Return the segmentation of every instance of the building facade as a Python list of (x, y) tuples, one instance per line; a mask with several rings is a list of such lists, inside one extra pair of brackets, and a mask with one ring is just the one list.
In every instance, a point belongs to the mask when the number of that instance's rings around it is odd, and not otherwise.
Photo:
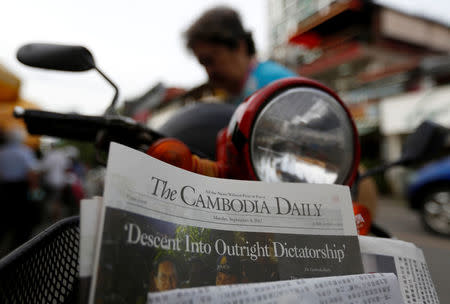
[[(416, 1), (414, 6), (405, 2), (407, 6), (400, 6), (399, 1), (391, 0), (279, 1), (269, 0), (272, 58), (293, 68), (301, 75), (318, 80), (335, 90), (347, 104), (357, 124), (362, 140), (364, 153), (364, 138), (376, 134), (376, 146), (383, 147), (379, 152), (381, 158), (387, 160), (397, 158), (401, 152), (401, 145), (404, 137), (409, 133), (424, 119), (432, 119), (450, 127), (450, 119), (445, 111), (435, 111), (431, 109), (450, 108), (450, 91), (446, 87), (450, 82), (450, 21), (437, 14), (440, 5), (443, 12), (449, 5), (439, 1), (433, 3), (432, 7), (428, 1)], [(411, 119), (417, 113), (422, 114)]]

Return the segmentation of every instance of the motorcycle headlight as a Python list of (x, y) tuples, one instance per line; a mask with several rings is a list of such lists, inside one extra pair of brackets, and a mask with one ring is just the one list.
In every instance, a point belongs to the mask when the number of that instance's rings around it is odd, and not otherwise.
[(234, 120), (238, 122), (233, 132), (234, 139), (241, 137), (246, 139), (242, 148), (245, 152), (248, 168), (257, 179), (269, 182), (294, 182), (350, 184), (355, 176), (359, 159), (359, 145), (357, 133), (352, 119), (347, 109), (334, 92), (316, 82), (302, 78), (289, 78), (278, 82), (258, 92), (252, 96), (238, 113), (239, 117)]

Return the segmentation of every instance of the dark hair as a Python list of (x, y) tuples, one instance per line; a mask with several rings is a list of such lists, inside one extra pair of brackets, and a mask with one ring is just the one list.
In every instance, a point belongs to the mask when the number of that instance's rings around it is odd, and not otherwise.
[(153, 276), (157, 277), (159, 269), (159, 265), (164, 262), (169, 262), (174, 266), (176, 275), (178, 275), (177, 272), (177, 264), (175, 260), (171, 256), (165, 255), (161, 255), (153, 261)]
[(208, 10), (201, 15), (188, 29), (184, 34), (187, 47), (192, 50), (196, 42), (204, 42), (223, 45), (231, 49), (236, 49), (242, 39), (245, 41), (248, 55), (253, 56), (256, 52), (254, 43), (251, 32), (245, 31), (242, 24), (240, 16), (236, 11), (228, 7), (220, 6)]

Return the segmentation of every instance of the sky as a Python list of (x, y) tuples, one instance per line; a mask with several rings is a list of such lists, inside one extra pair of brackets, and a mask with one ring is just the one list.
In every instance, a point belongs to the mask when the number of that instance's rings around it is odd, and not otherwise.
[(140, 0), (117, 1), (113, 0), (41, 0), (37, 1), (16, 0), (2, 2), (2, 16), (0, 20), (0, 63), (22, 79), (21, 97), (40, 105), (45, 110), (66, 112), (73, 111), (91, 115), (101, 114), (113, 97), (113, 89), (95, 71), (81, 72), (60, 72), (27, 67), (18, 62), (15, 56), (17, 49), (26, 43), (35, 42), (82, 45), (88, 48), (94, 56), (97, 66), (117, 84), (121, 91), (120, 100), (136, 97), (144, 93), (160, 81), (169, 86), (191, 87), (200, 84), (206, 80), (206, 75), (195, 59), (185, 48), (182, 33), (207, 8), (223, 4), (234, 8), (240, 12), (245, 28), (251, 31), (260, 54), (264, 54), (268, 50), (267, 17), (267, 0), (196, 0), (184, 1), (166, 0), (162, 1)]

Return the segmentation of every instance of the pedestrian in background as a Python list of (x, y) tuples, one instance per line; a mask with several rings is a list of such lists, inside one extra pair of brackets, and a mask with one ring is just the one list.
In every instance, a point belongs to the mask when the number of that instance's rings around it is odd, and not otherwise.
[(0, 238), (4, 238), (8, 232), (11, 232), (12, 237), (10, 249), (13, 249), (27, 241), (31, 237), (33, 228), (39, 220), (39, 212), (36, 211), (37, 206), (33, 205), (29, 199), (29, 194), (31, 190), (38, 185), (36, 169), (38, 165), (37, 159), (34, 153), (24, 142), (26, 135), (24, 130), (19, 128), (14, 128), (4, 132), (4, 140), (0, 147), (0, 198), (1, 202)]
[(259, 61), (256, 57), (256, 49), (251, 32), (245, 30), (242, 24), (240, 16), (236, 11), (229, 7), (219, 6), (206, 11), (189, 27), (185, 34), (187, 48), (192, 51), (198, 61), (204, 68), (208, 76), (209, 84), (214, 90), (224, 92), (226, 103), (239, 104), (252, 93), (278, 79), (296, 76), (296, 74), (279, 64), (272, 61)]

